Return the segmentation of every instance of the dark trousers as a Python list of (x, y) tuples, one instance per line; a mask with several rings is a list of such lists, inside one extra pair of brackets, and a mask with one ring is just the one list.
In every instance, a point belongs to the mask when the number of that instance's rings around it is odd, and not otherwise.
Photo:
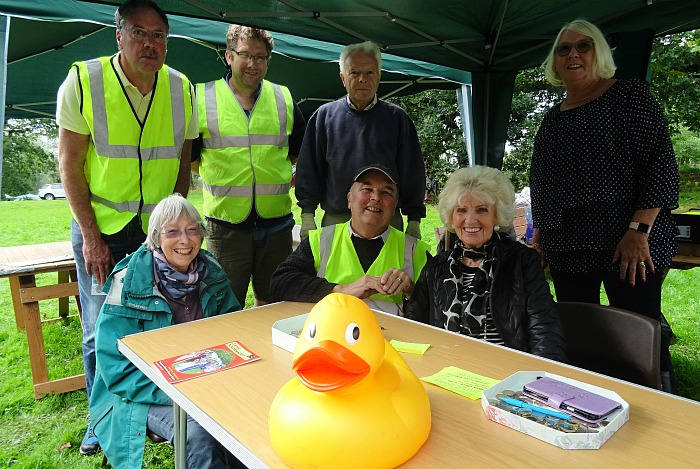
[[(600, 304), (601, 286), (604, 286), (610, 305), (635, 312), (659, 321), (661, 320), (661, 290), (663, 279), (662, 269), (658, 269), (655, 273), (646, 272), (646, 282), (637, 281), (634, 286), (630, 286), (628, 282), (619, 280), (619, 271), (608, 272), (600, 271), (577, 273), (561, 272), (549, 265), (557, 301), (580, 302)], [(660, 363), (665, 391), (676, 393), (675, 377), (669, 351), (670, 341), (670, 334), (662, 334), (660, 357)]]
[(553, 280), (557, 301), (573, 301), (600, 304), (601, 285), (603, 284), (611, 306), (633, 311), (656, 320), (660, 320), (661, 310), (661, 289), (663, 277), (660, 271), (654, 274), (647, 272), (646, 282), (637, 281), (634, 286), (630, 286), (628, 282), (620, 280), (618, 271), (608, 272), (599, 271), (578, 273), (571, 273), (558, 271), (550, 266), (550, 272)]

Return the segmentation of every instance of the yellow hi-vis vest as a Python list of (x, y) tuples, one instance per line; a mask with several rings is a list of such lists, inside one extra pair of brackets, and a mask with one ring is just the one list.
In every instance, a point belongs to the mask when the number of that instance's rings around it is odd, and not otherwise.
[(98, 227), (102, 233), (113, 234), (119, 231), (137, 214), (142, 217), (142, 225), (145, 232), (150, 214), (160, 200), (173, 192), (180, 165), (180, 155), (187, 128), (192, 117), (193, 105), (189, 82), (183, 74), (164, 65), (157, 74), (148, 111), (143, 124), (139, 123), (118, 76), (111, 63), (118, 56), (114, 56), (73, 63), (77, 68), (82, 94), (81, 112), (89, 126), (91, 138), (84, 169), (91, 196), (91, 205), (95, 215)]
[[(309, 240), (314, 259), (314, 266), (317, 272), (317, 277), (324, 278), (329, 282), (343, 285), (351, 283), (361, 278), (365, 274), (352, 242), (348, 226), (350, 221), (342, 224), (325, 226), (320, 230), (309, 231)], [(403, 269), (415, 283), (427, 260), (428, 245), (422, 241), (412, 236), (390, 227), (390, 233), (379, 254), (366, 273), (368, 275), (381, 276), (390, 268)], [(391, 296), (376, 294), (370, 297), (377, 300), (391, 302), (399, 305), (403, 303), (403, 295), (399, 294)]]
[(276, 218), (289, 214), (291, 210), (291, 199), (289, 192), (291, 187), (292, 167), (288, 154), (288, 142), (293, 126), (293, 101), (288, 88), (263, 80), (260, 94), (248, 119), (225, 79), (196, 85), (199, 117), (199, 127), (203, 142), (199, 171), (203, 181), (203, 207), (205, 215), (232, 223), (243, 222), (251, 212), (254, 198), (258, 215), (263, 218)]

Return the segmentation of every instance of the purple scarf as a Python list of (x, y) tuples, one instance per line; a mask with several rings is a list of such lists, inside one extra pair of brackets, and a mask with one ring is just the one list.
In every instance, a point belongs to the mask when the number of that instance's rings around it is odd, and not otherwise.
[(173, 269), (167, 261), (161, 248), (156, 248), (153, 252), (155, 272), (159, 279), (162, 287), (172, 299), (179, 299), (195, 291), (199, 288), (199, 282), (206, 276), (208, 269), (208, 263), (206, 257), (201, 249), (190, 265), (186, 274)]

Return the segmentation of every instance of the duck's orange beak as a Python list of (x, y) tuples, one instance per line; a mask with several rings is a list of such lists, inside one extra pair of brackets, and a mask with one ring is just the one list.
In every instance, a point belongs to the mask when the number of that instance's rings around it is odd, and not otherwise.
[(345, 386), (353, 385), (363, 379), (370, 372), (370, 366), (364, 360), (354, 353), (336, 342), (328, 340), (320, 341), (317, 346), (306, 351), (295, 360), (292, 367), (301, 381), (309, 388), (315, 391), (326, 392)]

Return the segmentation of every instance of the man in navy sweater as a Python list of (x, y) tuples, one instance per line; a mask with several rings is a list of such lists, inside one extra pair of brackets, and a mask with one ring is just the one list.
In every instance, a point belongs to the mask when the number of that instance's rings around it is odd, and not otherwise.
[(370, 42), (348, 45), (340, 55), (340, 76), (348, 94), (339, 100), (321, 106), (312, 116), (307, 126), (297, 164), (295, 191), (302, 214), (301, 238), (307, 238), (309, 230), (317, 229), (314, 218), (316, 207), (320, 204), (325, 213), (321, 223), (324, 226), (342, 223), (350, 219), (347, 196), (354, 174), (362, 167), (374, 164), (383, 165), (398, 175), (400, 201), (390, 224), (403, 232), (402, 212), (408, 219), (406, 233), (420, 239), (420, 219), (425, 217), (425, 167), (415, 126), (404, 110), (377, 97), (377, 91), (381, 74), (381, 54), (378, 46)]

